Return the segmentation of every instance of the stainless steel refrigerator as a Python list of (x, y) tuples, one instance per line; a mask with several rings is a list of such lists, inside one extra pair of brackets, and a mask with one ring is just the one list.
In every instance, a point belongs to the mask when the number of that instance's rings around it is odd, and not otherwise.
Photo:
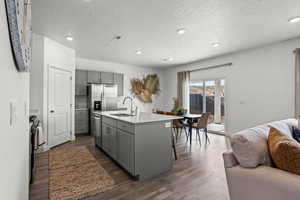
[(118, 89), (117, 85), (113, 84), (92, 84), (88, 85), (88, 101), (90, 125), (90, 135), (94, 135), (95, 128), (94, 125), (94, 112), (97, 111), (105, 111), (116, 110), (118, 106), (117, 107), (118, 101)]
[(89, 109), (92, 111), (105, 111), (114, 110), (117, 108), (118, 96), (118, 89), (117, 85), (113, 84), (90, 84), (88, 87), (88, 94), (89, 96), (88, 101)]

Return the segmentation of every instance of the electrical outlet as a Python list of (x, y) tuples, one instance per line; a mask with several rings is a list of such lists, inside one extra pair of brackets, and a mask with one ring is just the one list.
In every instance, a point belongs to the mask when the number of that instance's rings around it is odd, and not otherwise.
[(170, 128), (171, 126), (171, 122), (166, 122), (165, 124), (165, 128)]

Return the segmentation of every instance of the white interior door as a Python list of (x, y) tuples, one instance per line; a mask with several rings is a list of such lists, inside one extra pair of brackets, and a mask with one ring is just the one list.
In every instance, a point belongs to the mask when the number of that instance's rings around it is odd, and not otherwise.
[(49, 67), (49, 83), (48, 88), (49, 86), (48, 101), (48, 117), (49, 143), (50, 147), (52, 147), (66, 142), (71, 139), (71, 87), (72, 77), (71, 72), (61, 70), (53, 67)]

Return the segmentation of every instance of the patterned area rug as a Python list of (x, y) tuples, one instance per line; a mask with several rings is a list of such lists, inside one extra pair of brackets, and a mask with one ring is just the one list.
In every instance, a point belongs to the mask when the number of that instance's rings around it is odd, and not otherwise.
[(110, 189), (114, 187), (114, 181), (100, 164), (96, 160), (93, 156), (85, 146), (79, 146), (66, 149), (60, 148), (50, 150), (49, 155), (49, 196), (50, 200), (78, 200), (87, 197), (92, 196)]

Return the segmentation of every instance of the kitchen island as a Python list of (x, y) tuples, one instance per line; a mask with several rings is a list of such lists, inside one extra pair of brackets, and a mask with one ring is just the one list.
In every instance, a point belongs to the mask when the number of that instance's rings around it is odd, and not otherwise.
[(110, 111), (106, 112), (96, 112), (93, 114), (99, 117), (95, 124), (96, 133), (95, 136), (95, 143), (101, 149), (124, 169), (139, 180), (144, 180), (155, 177), (170, 170), (172, 166), (173, 159), (172, 154), (172, 120), (177, 119), (181, 119), (181, 117), (155, 114), (151, 113), (139, 113), (135, 116), (128, 115), (124, 112), (116, 111)]

